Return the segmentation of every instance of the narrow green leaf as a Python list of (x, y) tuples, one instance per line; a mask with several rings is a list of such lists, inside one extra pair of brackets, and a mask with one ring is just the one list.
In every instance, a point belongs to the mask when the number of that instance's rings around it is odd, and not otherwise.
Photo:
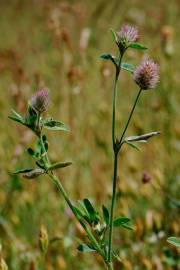
[(20, 169), (16, 171), (11, 174), (16, 174), (27, 173), (32, 171), (35, 169)]
[(118, 41), (118, 37), (116, 31), (115, 31), (112, 29), (110, 29), (111, 33), (112, 33), (113, 41), (116, 42)]
[(101, 59), (106, 60), (112, 60), (112, 58), (111, 54), (105, 53), (106, 54), (102, 54), (100, 57)]
[(43, 121), (42, 122), (42, 123), (44, 127), (44, 128), (56, 131), (69, 131), (69, 129), (63, 122), (52, 120), (54, 119), (48, 119)]
[(169, 237), (167, 240), (167, 242), (177, 247), (178, 248), (180, 248), (180, 238), (174, 237)]
[(134, 230), (132, 229), (134, 228), (129, 225), (125, 223), (123, 223), (120, 225), (124, 228), (128, 229), (129, 230)]
[(19, 114), (14, 110), (12, 109), (11, 111), (13, 115), (7, 117), (12, 120), (20, 123), (23, 124), (25, 123), (24, 117)]
[(133, 148), (139, 151), (141, 151), (139, 147), (138, 147), (134, 144), (125, 140), (124, 142)]
[(103, 205), (102, 207), (103, 215), (104, 220), (107, 226), (109, 225), (109, 212), (107, 208)]
[(138, 43), (131, 43), (129, 46), (129, 48), (131, 48), (139, 50), (145, 50), (148, 48)]
[(45, 165), (43, 161), (44, 160), (38, 160), (40, 161), (36, 161), (36, 164), (39, 168), (44, 169), (45, 169), (46, 166)]
[(24, 118), (20, 115), (20, 114), (15, 111), (16, 110), (11, 109), (12, 112), (17, 118), (22, 119)]
[(78, 202), (80, 206), (81, 207), (83, 212), (84, 212), (84, 216), (87, 216), (88, 218), (88, 223), (90, 221), (89, 217), (88, 212), (84, 204), (83, 200), (79, 200)]
[(35, 156), (35, 153), (33, 149), (32, 148), (28, 148), (27, 151), (27, 153), (31, 156)]
[(121, 68), (125, 70), (131, 72), (129, 73), (133, 73), (135, 69), (135, 66), (131, 64), (125, 63), (121, 63)]
[(40, 156), (45, 153), (44, 152), (43, 146), (40, 138), (37, 142), (35, 150), (35, 155), (37, 158), (42, 157)]
[(132, 142), (137, 141), (141, 141), (141, 143), (144, 139), (146, 141), (151, 138), (160, 134), (160, 132), (158, 131), (154, 132), (152, 132), (137, 136), (132, 136), (125, 138), (125, 141)]
[(74, 209), (76, 213), (79, 217), (84, 219), (85, 220), (90, 224), (91, 224), (90, 218), (88, 217), (88, 213), (86, 213), (86, 208), (84, 212), (84, 208), (82, 207), (81, 206), (82, 209), (79, 208), (75, 206), (73, 206)]
[(71, 165), (73, 163), (71, 162), (58, 162), (54, 164), (53, 164), (47, 168), (49, 169), (47, 170), (52, 170), (64, 168)]
[(83, 201), (85, 207), (89, 215), (90, 219), (92, 222), (95, 221), (96, 217), (96, 212), (94, 208), (89, 200), (85, 198)]
[(23, 124), (22, 121), (21, 121), (17, 118), (14, 116), (8, 116), (8, 118), (16, 122)]
[(130, 218), (126, 217), (118, 217), (120, 218), (116, 218), (113, 222), (113, 226), (116, 227), (121, 226), (121, 225), (129, 222), (130, 220)]
[(126, 217), (120, 217), (116, 219), (113, 221), (113, 226), (116, 227), (122, 227), (130, 230), (134, 230), (133, 229), (128, 223), (130, 220), (130, 218)]
[(86, 252), (95, 252), (96, 250), (94, 247), (89, 244), (82, 243), (84, 244), (81, 244), (77, 247), (78, 251), (85, 253)]
[(102, 58), (104, 60), (111, 60), (114, 65), (117, 66), (119, 65), (119, 60), (115, 57), (110, 54), (103, 54), (99, 57)]

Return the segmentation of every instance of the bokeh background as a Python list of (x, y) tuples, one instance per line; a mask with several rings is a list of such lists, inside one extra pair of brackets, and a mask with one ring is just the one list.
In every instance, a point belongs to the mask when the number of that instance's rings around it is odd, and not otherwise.
[[(24, 150), (35, 143), (33, 135), (30, 131), (10, 121), (8, 116), (12, 107), (22, 114), (26, 113), (27, 101), (38, 88), (48, 87), (51, 97), (51, 103), (47, 116), (51, 116), (68, 124), (71, 130), (69, 134), (61, 132), (46, 132), (50, 145), (50, 156), (53, 161), (74, 161), (72, 166), (58, 173), (72, 199), (78, 200), (88, 196), (98, 208), (103, 204), (110, 205), (112, 170), (113, 165), (111, 143), (111, 101), (114, 70), (111, 63), (102, 61), (99, 56), (105, 52), (116, 54), (118, 50), (113, 43), (110, 28), (117, 30), (125, 23), (138, 26), (140, 33), (140, 42), (149, 48), (148, 55), (159, 63), (161, 73), (160, 82), (156, 90), (143, 93), (127, 135), (135, 135), (157, 130), (161, 130), (161, 135), (141, 147), (141, 153), (125, 145), (119, 164), (118, 193), (116, 215), (126, 215), (132, 218), (134, 232), (119, 228), (115, 232), (114, 242), (122, 260), (122, 264), (117, 264), (115, 269), (143, 270), (148, 269), (178, 269), (179, 252), (166, 242), (167, 237), (179, 235), (179, 209), (180, 173), (179, 169), (180, 133), (179, 115), (180, 61), (180, 2), (176, 0), (169, 1), (159, 0), (144, 1), (138, 0), (114, 0), (110, 1), (102, 0), (51, 1), (47, 0), (29, 1), (17, 0), (0, 0), (0, 113), (1, 117), (0, 136), (0, 236), (3, 256), (11, 270), (55, 269), (82, 270), (105, 268), (97, 255), (82, 255), (75, 250), (80, 240), (84, 235), (56, 190), (45, 176), (33, 181), (26, 181), (19, 177), (12, 176), (10, 172), (18, 168), (33, 165), (32, 161)], [(137, 87), (132, 80), (131, 75), (123, 71), (120, 86), (118, 100), (117, 128), (120, 133), (137, 91)], [(40, 268), (40, 253), (38, 245), (39, 228), (42, 224), (46, 227), (51, 240), (44, 268)], [(137, 65), (147, 53), (129, 50), (124, 61)], [(150, 183), (144, 184), (142, 180), (145, 172), (151, 179)]]

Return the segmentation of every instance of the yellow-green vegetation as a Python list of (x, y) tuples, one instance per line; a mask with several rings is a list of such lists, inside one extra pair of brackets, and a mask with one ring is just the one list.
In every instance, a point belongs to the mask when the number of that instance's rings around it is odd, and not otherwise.
[[(179, 48), (180, 40), (179, 1), (141, 0), (132, 1), (122, 0), (105, 1), (107, 0), (42, 1), (2, 0), (0, 4), (0, 110), (1, 114), (0, 137), (0, 239), (1, 243), (0, 258), (1, 269), (24, 270), (58, 270), (65, 269), (72, 270), (105, 269), (100, 257), (96, 255), (82, 254), (76, 250), (81, 240), (85, 238), (83, 232), (60, 196), (45, 175), (31, 181), (9, 173), (17, 169), (32, 166), (32, 162), (24, 149), (33, 145), (35, 141), (32, 132), (10, 121), (8, 117), (12, 108), (21, 113), (25, 113), (28, 100), (38, 88), (48, 87), (52, 101), (47, 114), (68, 124), (71, 129), (70, 133), (59, 132), (53, 133), (47, 132), (49, 140), (50, 154), (52, 161), (73, 160), (73, 166), (59, 171), (58, 175), (74, 201), (87, 197), (98, 207), (103, 204), (109, 207), (110, 202), (113, 168), (112, 149), (111, 145), (112, 89), (114, 71), (112, 64), (101, 60), (100, 55), (107, 52), (115, 54), (110, 28), (118, 30), (125, 22), (139, 27), (141, 43), (150, 48), (148, 54), (160, 64), (160, 82), (156, 90), (144, 92), (138, 105), (128, 132), (128, 136), (146, 133), (156, 130), (161, 131), (161, 135), (147, 143), (141, 145), (141, 153), (125, 145), (119, 163), (118, 192), (115, 215), (127, 216), (132, 219), (134, 231), (115, 229), (114, 242), (122, 262), (116, 262), (115, 269), (139, 270), (150, 269), (165, 270), (178, 269), (178, 250), (166, 241), (169, 236), (177, 236), (180, 232), (178, 220), (180, 183), (179, 160), (180, 141), (179, 104), (180, 99), (179, 88), (180, 52)], [(133, 82), (130, 75), (122, 70), (120, 86), (118, 84), (117, 125), (120, 134), (137, 91), (137, 87)], [(142, 57), (142, 52), (129, 50), (124, 61), (137, 65)]]

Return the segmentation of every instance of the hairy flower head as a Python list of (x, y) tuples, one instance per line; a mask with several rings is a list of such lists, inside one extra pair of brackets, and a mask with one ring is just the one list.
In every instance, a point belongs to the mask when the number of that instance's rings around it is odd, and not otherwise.
[(138, 29), (135, 27), (129, 25), (126, 25), (122, 26), (122, 27), (118, 33), (117, 31), (117, 44), (119, 48), (121, 53), (123, 53), (128, 46), (132, 43), (137, 41), (139, 36), (138, 33)]
[(155, 88), (159, 80), (159, 66), (152, 60), (143, 60), (141, 64), (135, 69), (134, 74), (134, 80), (139, 87), (143, 90), (146, 90)]
[(47, 89), (40, 89), (42, 90), (38, 90), (36, 94), (31, 98), (30, 103), (30, 104), (33, 108), (36, 111), (40, 113), (41, 113), (47, 110), (49, 103), (49, 94)]

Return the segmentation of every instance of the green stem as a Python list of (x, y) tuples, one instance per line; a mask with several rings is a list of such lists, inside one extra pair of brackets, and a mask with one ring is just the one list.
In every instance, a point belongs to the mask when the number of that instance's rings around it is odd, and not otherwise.
[(112, 247), (113, 227), (113, 222), (114, 210), (116, 194), (116, 190), (117, 174), (118, 154), (118, 153), (116, 150), (116, 143), (117, 145), (115, 132), (116, 130), (116, 108), (117, 88), (117, 84), (119, 76), (121, 69), (121, 65), (122, 57), (120, 54), (119, 59), (119, 64), (116, 68), (116, 72), (114, 85), (113, 92), (113, 104), (112, 123), (112, 141), (114, 153), (114, 165), (113, 184), (112, 198), (111, 205), (110, 216), (109, 233), (108, 252), (108, 269), (110, 270), (112, 269), (113, 270), (112, 259)]
[(113, 224), (114, 208), (116, 193), (117, 167), (118, 157), (118, 153), (116, 150), (116, 133), (115, 135), (116, 129), (116, 108), (117, 90), (117, 84), (120, 72), (121, 72), (121, 65), (122, 57), (120, 54), (119, 59), (119, 64), (120, 65), (116, 66), (116, 74), (114, 83), (113, 94), (113, 104), (112, 123), (112, 141), (114, 153), (114, 165), (113, 184), (112, 196), (111, 205), (110, 215), (109, 234), (108, 253), (108, 260), (109, 266), (108, 264), (109, 269), (113, 269), (112, 260), (112, 244), (113, 228)]
[(130, 122), (136, 106), (139, 98), (142, 91), (142, 89), (139, 89), (139, 91), (136, 97), (134, 104), (132, 108), (127, 122), (124, 129), (119, 141), (118, 147), (118, 151), (120, 150), (122, 143), (123, 140), (128, 127)]
[(113, 187), (112, 198), (111, 205), (110, 216), (109, 233), (108, 255), (108, 262), (111, 263), (112, 261), (112, 244), (113, 230), (113, 226), (114, 210), (115, 204), (116, 192), (117, 176), (117, 171), (118, 167), (117, 169), (118, 161), (118, 153), (114, 153), (114, 166), (113, 183)]
[(89, 239), (93, 244), (99, 254), (104, 258), (104, 254), (100, 246), (95, 238), (87, 226), (82, 222), (74, 208), (73, 205), (66, 192), (62, 185), (57, 176), (56, 176), (51, 173), (49, 175), (53, 182), (64, 198), (74, 215), (81, 225), (85, 231)]
[(113, 107), (112, 122), (112, 138), (113, 150), (115, 146), (115, 139), (116, 141), (115, 134), (115, 124), (116, 108), (116, 104), (117, 88), (117, 83), (118, 79), (116, 75), (115, 79), (113, 91)]
[(41, 115), (38, 111), (37, 116), (37, 121), (36, 128), (38, 132), (41, 130), (40, 125), (40, 117)]
[(45, 159), (48, 166), (50, 166), (51, 165), (49, 159), (47, 152), (45, 148), (44, 143), (42, 137), (42, 133), (41, 135), (40, 133), (39, 138), (41, 142), (41, 145), (43, 150)]
[(116, 72), (114, 84), (113, 91), (113, 106), (112, 121), (112, 137), (113, 149), (115, 149), (116, 140), (115, 133), (115, 128), (116, 122), (115, 124), (116, 116), (116, 105), (117, 89), (117, 85), (118, 79), (121, 69), (121, 62), (122, 58), (120, 55), (119, 60), (119, 65), (120, 66), (116, 67)]
[(115, 90), (113, 95), (113, 115), (112, 134), (113, 138), (114, 158), (114, 164), (113, 183), (113, 188), (111, 206), (110, 215), (109, 234), (109, 239), (108, 248), (109, 246), (108, 253), (108, 261), (112, 268), (112, 248), (113, 228), (113, 223), (114, 213), (116, 194), (117, 177), (118, 165), (118, 154), (121, 148), (123, 139), (124, 137), (130, 122), (136, 106), (141, 93), (142, 89), (140, 89), (136, 98), (134, 104), (132, 108), (128, 119), (122, 134), (118, 143), (119, 144), (116, 143), (115, 138), (115, 105), (116, 101), (114, 101), (116, 98), (116, 85), (117, 81), (116, 80), (115, 86)]
[(39, 112), (37, 115), (37, 127), (36, 125), (37, 134), (35, 134), (39, 137), (43, 151), (45, 154), (44, 153), (45, 157), (45, 160), (48, 166), (49, 164), (50, 166), (50, 163), (47, 152), (45, 148), (44, 143), (42, 137), (42, 127), (40, 125), (40, 119), (41, 115)]
[(113, 266), (112, 263), (107, 263), (107, 269), (109, 270), (113, 270)]

